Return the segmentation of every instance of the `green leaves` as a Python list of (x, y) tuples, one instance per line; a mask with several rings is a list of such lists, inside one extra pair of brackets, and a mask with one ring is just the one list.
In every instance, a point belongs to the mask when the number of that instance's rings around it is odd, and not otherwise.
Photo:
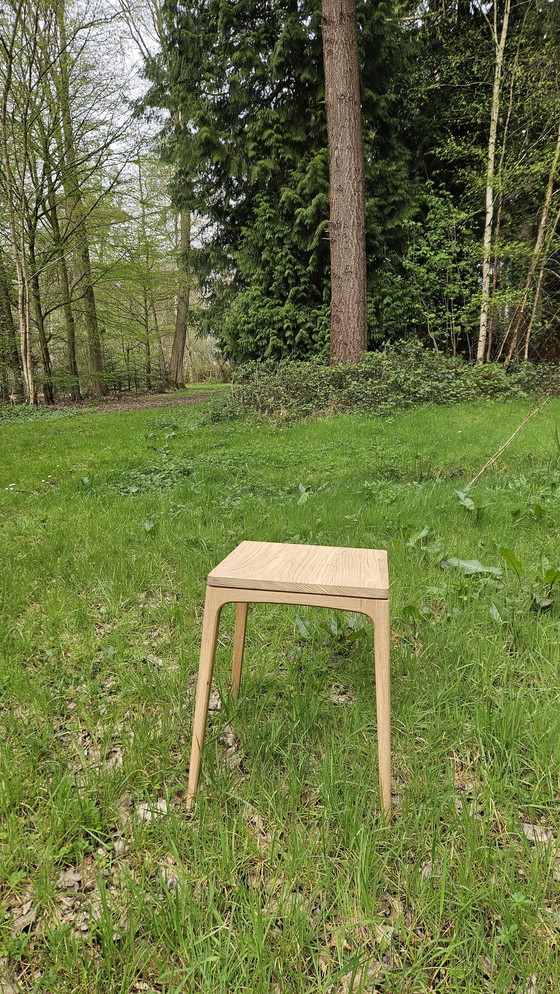
[(466, 493), (461, 491), (455, 490), (455, 492), (459, 499), (460, 503), (472, 512), (476, 511), (476, 505), (472, 499), (468, 497)]
[(294, 623), (297, 630), (301, 638), (307, 641), (312, 638), (312, 627), (310, 623), (307, 619), (299, 615), (294, 618)]
[(452, 557), (440, 561), (440, 566), (452, 566), (457, 568), (468, 576), (485, 574), (500, 577), (502, 576), (502, 570), (496, 567), (484, 566), (480, 561), (475, 559), (471, 560), (462, 560), (456, 557)]
[(474, 513), (476, 517), (476, 521), (478, 521), (483, 510), (493, 504), (493, 501), (486, 501), (478, 503), (470, 497), (469, 497), (467, 492), (456, 490), (454, 491), (458, 498), (460, 503), (471, 513)]
[(504, 560), (507, 566), (516, 576), (521, 577), (524, 575), (524, 570), (522, 565), (511, 550), (510, 548), (502, 547), (498, 549), (499, 553)]

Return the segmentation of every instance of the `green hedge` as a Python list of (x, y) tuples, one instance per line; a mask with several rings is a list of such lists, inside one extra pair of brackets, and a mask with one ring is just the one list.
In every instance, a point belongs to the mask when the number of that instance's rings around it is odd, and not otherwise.
[(302, 362), (291, 361), (251, 363), (234, 370), (235, 389), (223, 406), (214, 409), (214, 418), (239, 415), (245, 412), (286, 419), (324, 412), (349, 411), (385, 415), (424, 403), (449, 404), (487, 398), (510, 399), (560, 393), (560, 367), (556, 365), (536, 365), (524, 363), (508, 370), (498, 363), (475, 366), (458, 357), (449, 357), (416, 343), (405, 343), (377, 352), (366, 353), (356, 364), (327, 365), (318, 361)]

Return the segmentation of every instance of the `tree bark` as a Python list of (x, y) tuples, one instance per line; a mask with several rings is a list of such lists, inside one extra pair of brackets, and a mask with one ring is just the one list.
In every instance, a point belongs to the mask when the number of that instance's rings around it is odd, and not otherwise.
[(191, 244), (191, 220), (189, 211), (181, 211), (180, 218), (180, 249), (183, 261), (186, 266), (186, 277), (178, 293), (174, 336), (171, 353), (169, 376), (169, 384), (177, 389), (184, 387), (185, 381), (184, 361), (187, 332), (187, 321), (189, 308), (190, 286), (189, 269), (187, 260)]
[(330, 353), (332, 362), (349, 362), (357, 360), (367, 347), (364, 153), (362, 134), (356, 0), (322, 0), (321, 28), (322, 32), (329, 159), (330, 197), (331, 329)]
[(494, 26), (493, 33), (496, 52), (488, 147), (486, 186), (486, 201), (485, 224), (483, 242), (483, 265), (481, 303), (476, 361), (478, 365), (484, 362), (486, 348), (489, 304), (494, 212), (495, 156), (496, 141), (500, 101), (501, 82), (510, 11), (511, 0), (505, 0), (501, 31), (498, 40), (497, 19), (497, 3), (494, 4)]

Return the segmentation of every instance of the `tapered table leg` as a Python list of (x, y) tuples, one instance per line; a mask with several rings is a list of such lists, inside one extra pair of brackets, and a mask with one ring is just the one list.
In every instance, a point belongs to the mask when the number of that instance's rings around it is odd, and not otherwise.
[(390, 821), (391, 809), (391, 731), (390, 708), (390, 626), (389, 599), (372, 601), (372, 617), (374, 628), (375, 674), (377, 722), (379, 775), (381, 802), (386, 821)]
[(231, 691), (233, 699), (236, 700), (239, 694), (243, 662), (248, 606), (248, 602), (238, 602), (236, 605), (235, 628), (233, 652)]
[(198, 786), (201, 766), (201, 754), (204, 742), (211, 684), (213, 672), (220, 611), (223, 603), (223, 598), (216, 588), (208, 586), (206, 592), (198, 678), (196, 695), (191, 753), (187, 794), (187, 807), (192, 807)]

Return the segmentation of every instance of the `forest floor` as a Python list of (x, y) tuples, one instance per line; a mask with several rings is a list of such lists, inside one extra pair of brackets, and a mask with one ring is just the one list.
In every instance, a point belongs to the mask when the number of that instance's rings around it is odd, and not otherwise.
[[(425, 407), (384, 419), (342, 415), (283, 425), (254, 420), (213, 423), (203, 405), (48, 418), (0, 427), (0, 993), (5, 994), (253, 994), (558, 994), (560, 967), (560, 701), (559, 604), (560, 401), (554, 400), (532, 420), (467, 495), (465, 485), (522, 420), (529, 403), (479, 403), (446, 408)], [(233, 639), (233, 606), (223, 610), (201, 785), (194, 814), (186, 810), (185, 795), (206, 575), (242, 539), (388, 548), (392, 596), (393, 821), (388, 827), (379, 816), (371, 630), (360, 616), (260, 604), (250, 610), (242, 689), (237, 703), (227, 691)]]
[(202, 383), (189, 385), (185, 390), (173, 392), (131, 394), (111, 395), (99, 400), (92, 399), (77, 403), (69, 399), (52, 406), (51, 410), (64, 410), (73, 409), (80, 410), (91, 409), (101, 414), (140, 410), (159, 409), (192, 405), (197, 405), (230, 388), (230, 384), (220, 383)]

